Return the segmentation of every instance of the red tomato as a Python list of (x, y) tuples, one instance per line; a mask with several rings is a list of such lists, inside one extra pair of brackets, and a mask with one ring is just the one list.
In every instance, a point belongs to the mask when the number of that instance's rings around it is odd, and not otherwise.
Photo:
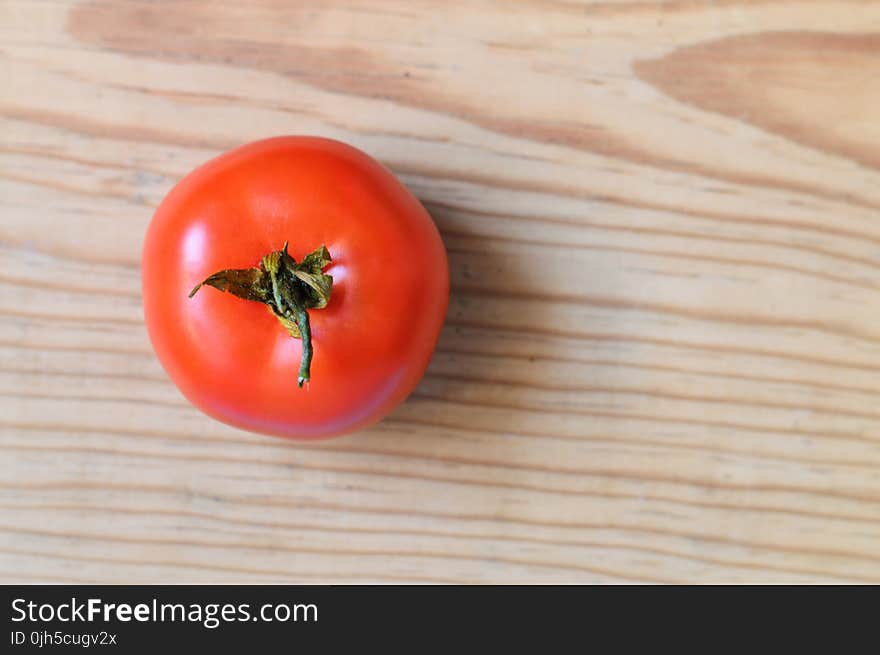
[[(149, 336), (162, 365), (185, 396), (200, 409), (223, 422), (253, 431), (298, 438), (324, 438), (364, 427), (384, 417), (414, 389), (428, 365), (444, 319), (448, 301), (449, 277), (445, 250), (435, 224), (417, 199), (386, 169), (359, 150), (336, 141), (310, 137), (281, 137), (255, 142), (230, 151), (196, 169), (175, 186), (157, 210), (146, 234), (142, 264), (144, 310)], [(220, 270), (260, 267), (261, 258), (287, 243), (296, 262), (324, 244), (333, 260), (324, 271), (333, 278), (330, 299), (325, 308), (308, 310), (313, 348), (310, 380), (302, 389), (297, 386), (303, 340), (292, 338), (264, 303), (251, 301), (206, 286), (190, 299), (192, 287)]]

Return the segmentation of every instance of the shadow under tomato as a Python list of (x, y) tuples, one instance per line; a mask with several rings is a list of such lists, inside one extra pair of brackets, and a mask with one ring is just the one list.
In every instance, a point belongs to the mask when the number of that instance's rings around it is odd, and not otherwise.
[(409, 398), (386, 419), (388, 428), (417, 433), (421, 439), (430, 437), (496, 441), (498, 436), (526, 432), (530, 429), (527, 419), (534, 420), (534, 395), (540, 391), (533, 382), (548, 374), (547, 363), (540, 360), (541, 334), (534, 334), (534, 321), (524, 320), (523, 313), (529, 303), (535, 302), (527, 277), (530, 273), (524, 265), (523, 246), (484, 237), (468, 228), (480, 217), (423, 198), (422, 202), (438, 226), (448, 253), (450, 272), (450, 299), (446, 320), (433, 357), (425, 376)]

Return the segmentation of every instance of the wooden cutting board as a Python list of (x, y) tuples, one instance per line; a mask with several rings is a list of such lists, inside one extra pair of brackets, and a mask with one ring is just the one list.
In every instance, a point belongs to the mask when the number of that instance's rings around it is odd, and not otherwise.
[[(363, 581), (536, 582), (679, 581), (880, 581), (880, 3), (832, 1), (408, 2), (91, 2), (4, 0), (0, 19), (0, 580), (120, 582)], [(227, 148), (258, 138), (289, 133), (325, 135), (350, 142), (388, 165), (423, 201), (443, 233), (453, 273), (449, 317), (428, 374), (410, 399), (376, 428), (323, 444), (300, 444), (236, 431), (202, 416), (181, 397), (152, 354), (142, 320), (139, 267), (143, 233), (161, 197), (190, 169)]]

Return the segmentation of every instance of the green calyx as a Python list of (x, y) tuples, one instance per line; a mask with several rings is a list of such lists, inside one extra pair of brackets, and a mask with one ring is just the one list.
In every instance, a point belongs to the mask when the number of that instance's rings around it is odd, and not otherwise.
[(310, 366), (313, 354), (308, 309), (323, 309), (329, 302), (333, 280), (331, 276), (323, 273), (323, 269), (330, 264), (331, 258), (327, 248), (323, 245), (308, 255), (299, 264), (287, 252), (288, 245), (286, 241), (283, 248), (263, 256), (258, 267), (222, 270), (210, 276), (194, 287), (188, 297), (193, 297), (204, 284), (244, 299), (265, 304), (292, 338), (302, 339), (303, 344), (298, 383), (299, 388), (310, 379)]

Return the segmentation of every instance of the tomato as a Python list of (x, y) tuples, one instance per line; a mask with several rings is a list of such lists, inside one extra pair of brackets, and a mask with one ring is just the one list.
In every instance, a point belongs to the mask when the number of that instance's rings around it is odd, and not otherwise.
[[(209, 161), (182, 179), (161, 202), (147, 230), (142, 261), (144, 313), (150, 339), (161, 363), (185, 397), (204, 412), (228, 424), (256, 432), (306, 439), (329, 437), (368, 426), (386, 415), (413, 390), (427, 367), (444, 320), (449, 294), (449, 275), (445, 249), (435, 224), (420, 203), (389, 171), (361, 151), (337, 141), (312, 137), (279, 137), (247, 144)], [(309, 372), (298, 322), (304, 302), (313, 355)], [(240, 290), (241, 276), (255, 281), (254, 290)], [(330, 288), (324, 306), (318, 293), (324, 280)], [(273, 273), (265, 267), (268, 260), (284, 269)], [(301, 388), (297, 377), (309, 379)]]

